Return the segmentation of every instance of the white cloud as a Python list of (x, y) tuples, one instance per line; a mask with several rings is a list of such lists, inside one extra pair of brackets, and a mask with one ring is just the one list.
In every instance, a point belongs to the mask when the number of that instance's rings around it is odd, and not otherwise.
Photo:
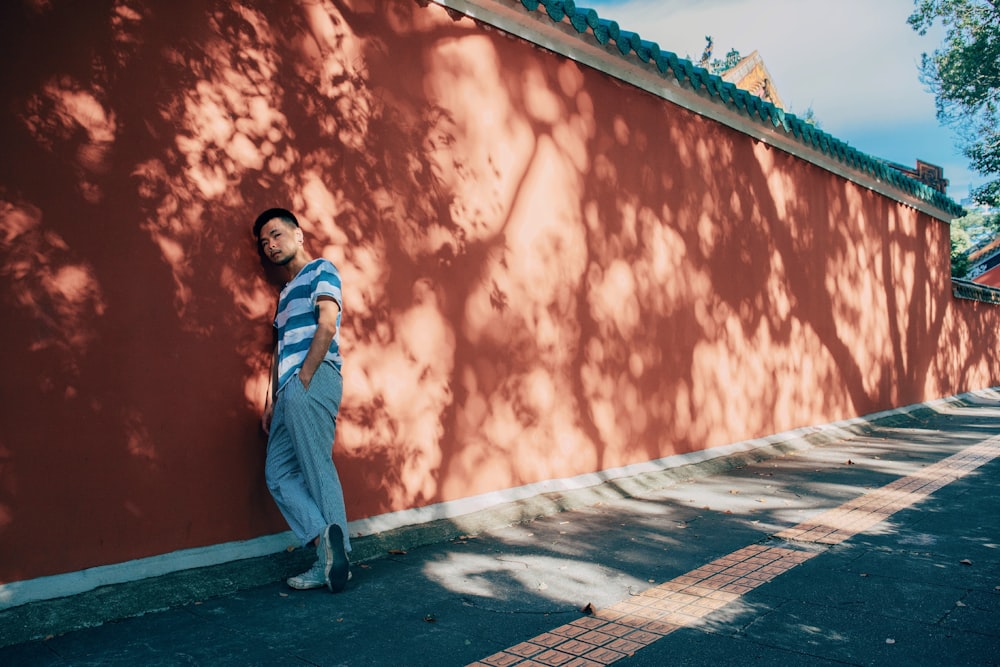
[(922, 51), (931, 51), (937, 42), (932, 36), (921, 37), (905, 23), (913, 7), (911, 0), (842, 0), (833, 4), (827, 0), (794, 0), (697, 2), (690, 0), (641, 0), (607, 5), (591, 2), (600, 14), (682, 56), (699, 57), (705, 44), (704, 37), (711, 34), (715, 42), (715, 58), (734, 47), (744, 55), (758, 49), (771, 73), (778, 90), (793, 112), (802, 113), (811, 106), (819, 119), (831, 128), (848, 127), (863, 122), (913, 120), (934, 116), (933, 99), (919, 82), (917, 66)]

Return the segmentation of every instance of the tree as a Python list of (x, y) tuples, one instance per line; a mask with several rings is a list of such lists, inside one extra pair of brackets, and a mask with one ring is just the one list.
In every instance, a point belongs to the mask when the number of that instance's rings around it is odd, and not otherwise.
[(969, 257), (970, 242), (967, 232), (964, 230), (953, 226), (951, 229), (951, 275), (955, 278), (964, 278), (969, 270), (971, 263)]
[(801, 118), (802, 121), (818, 129), (823, 129), (819, 121), (816, 117), (811, 105), (804, 113)]
[[(947, 31), (942, 47), (929, 54), (923, 53), (920, 68), (921, 80), (935, 96), (938, 120), (958, 130), (962, 150), (973, 169), (985, 176), (1000, 176), (1000, 54), (1000, 0), (915, 0), (915, 10), (908, 20), (909, 25), (922, 36), (939, 20)], [(1000, 205), (1000, 178), (972, 190), (972, 195), (978, 202), (995, 206)]]
[(953, 277), (960, 278), (965, 277), (972, 264), (971, 255), (985, 246), (1000, 233), (1000, 214), (986, 215), (980, 212), (973, 211), (951, 222), (951, 272)]

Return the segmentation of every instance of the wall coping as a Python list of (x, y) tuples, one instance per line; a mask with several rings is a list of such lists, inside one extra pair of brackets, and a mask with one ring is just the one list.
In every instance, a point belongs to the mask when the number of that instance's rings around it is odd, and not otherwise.
[(977, 301), (994, 304), (1000, 304), (1000, 289), (963, 279), (952, 278), (952, 288), (953, 296), (957, 298)]
[(614, 21), (601, 18), (593, 9), (578, 8), (573, 0), (431, 0), (437, 4), (514, 35), (553, 52), (567, 57), (700, 115), (709, 118), (762, 142), (807, 161), (825, 170), (947, 223), (964, 213), (962, 207), (944, 194), (892, 168), (887, 161), (870, 156), (825, 132), (745, 91), (670, 51), (665, 51), (655, 42), (642, 39), (638, 33), (624, 30)]

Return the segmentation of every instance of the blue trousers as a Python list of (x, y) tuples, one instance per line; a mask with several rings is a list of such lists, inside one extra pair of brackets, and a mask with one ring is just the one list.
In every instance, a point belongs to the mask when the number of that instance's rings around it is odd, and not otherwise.
[(279, 509), (303, 547), (320, 534), (327, 524), (336, 523), (342, 528), (346, 550), (350, 552), (345, 505), (342, 487), (331, 455), (335, 434), (336, 422), (343, 391), (342, 374), (330, 361), (320, 365), (306, 390), (297, 375), (290, 379), (277, 395), (271, 423), (265, 467), (266, 483)]

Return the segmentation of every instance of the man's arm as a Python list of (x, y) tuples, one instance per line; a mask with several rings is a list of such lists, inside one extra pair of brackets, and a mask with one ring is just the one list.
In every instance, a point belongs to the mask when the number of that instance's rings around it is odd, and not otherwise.
[(262, 427), (265, 433), (269, 434), (270, 423), (272, 419), (274, 406), (276, 398), (278, 376), (277, 375), (277, 359), (278, 355), (276, 345), (272, 355), (270, 370), (270, 378), (268, 390), (265, 399), (265, 404), (261, 422)]
[(330, 296), (321, 296), (317, 299), (318, 317), (317, 328), (299, 372), (299, 377), (304, 387), (308, 388), (313, 376), (328, 353), (330, 344), (337, 332), (337, 320), (340, 310), (340, 305)]

